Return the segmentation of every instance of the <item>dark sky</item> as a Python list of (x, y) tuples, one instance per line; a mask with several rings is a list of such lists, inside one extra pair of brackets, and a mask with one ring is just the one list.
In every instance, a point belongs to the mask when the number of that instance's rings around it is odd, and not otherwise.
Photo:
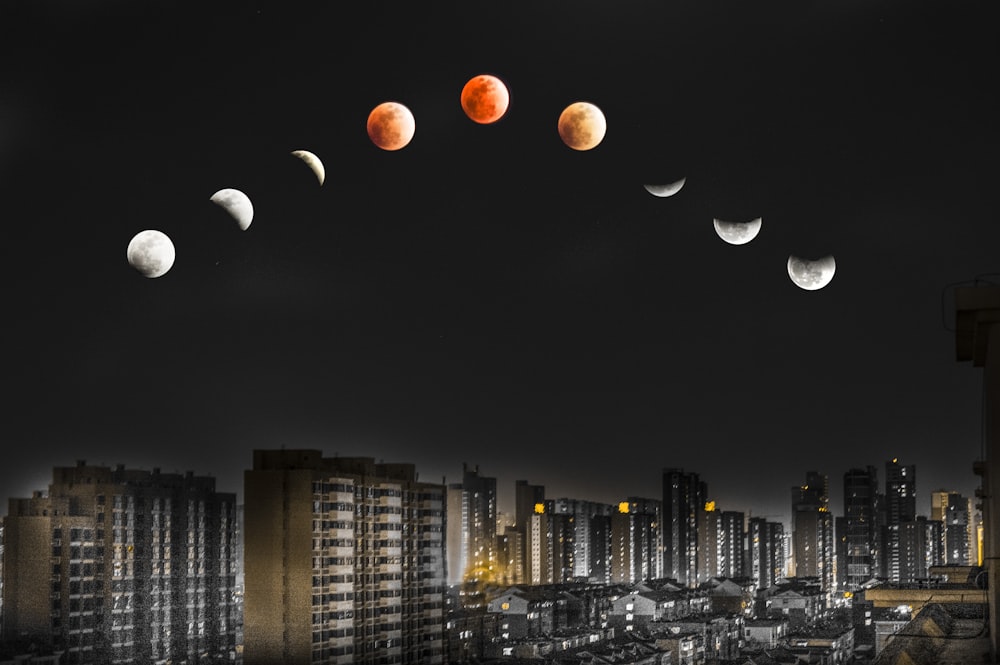
[[(1000, 277), (1000, 231), (996, 216), (996, 41), (985, 2), (557, 0), (541, 2), (384, 2), (363, 4), (278, 2), (9, 2), (0, 5), (0, 203), (4, 339), (1, 498), (46, 488), (52, 466), (86, 461), (215, 475), (220, 489), (238, 492), (254, 448), (299, 447), (415, 463), (422, 479), (458, 481), (463, 460), (498, 478), (501, 508), (511, 509), (515, 478), (545, 485), (547, 494), (614, 502), (629, 495), (659, 497), (661, 468), (675, 465), (700, 474), (720, 507), (788, 519), (789, 489), (813, 469), (829, 474), (834, 513), (841, 514), (843, 472), (892, 459), (917, 466), (918, 509), (927, 512), (929, 491), (944, 487), (972, 495), (981, 440), (980, 370), (955, 360), (951, 288)], [(495, 125), (475, 125), (462, 111), (458, 96), (469, 77), (497, 74), (511, 89), (510, 111)], [(369, 110), (387, 99), (404, 103), (416, 117), (416, 136), (402, 151), (380, 151), (365, 134)], [(569, 150), (555, 129), (562, 108), (580, 99), (598, 105), (608, 120), (606, 139), (590, 152)], [(163, 278), (145, 279), (124, 260), (129, 239), (143, 229), (161, 229), (177, 246), (177, 262)], [(821, 291), (802, 291), (788, 279), (788, 255), (837, 257), (836, 277)], [(208, 197), (226, 186), (247, 192), (256, 210), (252, 226), (243, 232)], [(763, 219), (760, 235), (746, 246), (727, 245), (715, 234), (712, 218), (736, 220)], [(311, 149), (327, 166), (324, 187), (290, 151)], [(672, 198), (653, 198), (642, 186), (684, 178), (687, 184)]]

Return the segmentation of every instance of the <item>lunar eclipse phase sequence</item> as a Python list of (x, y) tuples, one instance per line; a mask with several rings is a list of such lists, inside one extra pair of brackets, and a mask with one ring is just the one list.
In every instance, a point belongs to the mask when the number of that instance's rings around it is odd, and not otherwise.
[[(469, 119), (478, 124), (494, 124), (503, 118), (509, 107), (510, 95), (506, 84), (498, 77), (488, 74), (480, 74), (468, 80), (461, 92), (460, 100), (463, 110)], [(566, 146), (577, 151), (588, 151), (598, 147), (605, 137), (607, 128), (606, 118), (600, 108), (591, 102), (577, 101), (566, 106), (558, 118), (557, 131)], [(367, 133), (373, 144), (384, 151), (397, 151), (406, 147), (415, 135), (416, 123), (412, 112), (400, 102), (388, 101), (376, 105), (367, 118)], [(128, 263), (147, 279), (161, 277), (170, 270), (175, 260), (176, 250), (170, 238), (159, 230), (140, 231), (129, 242), (126, 253)], [(792, 254), (787, 259), (787, 271), (792, 283), (805, 290), (819, 290), (831, 282), (836, 269), (835, 259), (831, 254), (811, 261)], [(244, 232), (249, 229), (253, 218), (253, 205), (248, 195), (238, 189), (224, 188), (212, 195), (209, 200), (224, 209)], [(745, 221), (726, 221), (715, 218), (713, 224), (719, 238), (731, 245), (744, 245), (756, 238), (762, 226), (762, 217)], [(319, 157), (310, 151), (298, 149), (289, 153), (304, 162), (313, 172), (321, 187), (325, 180), (325, 168)], [(658, 198), (669, 198), (678, 193), (686, 183), (686, 177), (667, 184), (644, 184), (646, 191)]]

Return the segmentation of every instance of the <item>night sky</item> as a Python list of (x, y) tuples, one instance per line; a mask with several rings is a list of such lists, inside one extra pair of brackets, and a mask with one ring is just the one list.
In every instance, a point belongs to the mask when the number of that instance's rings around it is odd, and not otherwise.
[[(0, 200), (4, 358), (0, 500), (48, 487), (52, 467), (86, 461), (214, 475), (220, 490), (239, 492), (254, 448), (299, 447), (415, 464), (422, 480), (459, 482), (463, 461), (498, 479), (501, 509), (512, 510), (515, 478), (546, 486), (546, 494), (613, 502), (628, 496), (661, 497), (661, 469), (676, 466), (700, 474), (720, 508), (788, 520), (791, 488), (811, 469), (830, 475), (832, 511), (841, 515), (844, 471), (874, 464), (883, 483), (887, 459), (916, 465), (919, 513), (929, 511), (929, 492), (944, 487), (972, 496), (981, 444), (981, 370), (955, 360), (952, 291), (957, 284), (1000, 283), (1000, 230), (996, 216), (996, 41), (986, 2), (558, 0), (539, 2), (142, 2), (8, 1), (0, 5)], [(510, 89), (510, 109), (496, 125), (478, 125), (464, 115), (458, 97), (467, 79), (482, 73), (498, 75)], [(570, 150), (555, 131), (561, 109), (577, 100), (597, 104), (607, 119), (607, 135), (593, 151)], [(413, 141), (399, 151), (381, 151), (366, 135), (370, 109), (390, 99), (408, 106), (417, 121)], [(126, 263), (125, 246), (144, 228), (169, 234), (178, 256), (167, 275), (148, 280)], [(785, 271), (788, 255), (837, 258), (834, 281), (816, 292), (798, 289)], [(256, 211), (246, 232), (208, 198), (228, 186), (246, 192)], [(760, 236), (744, 246), (728, 245), (717, 236), (711, 220), (741, 221), (762, 217)], [(291, 150), (310, 149), (326, 163), (323, 187)], [(654, 198), (642, 187), (683, 178), (687, 183), (673, 198)]]

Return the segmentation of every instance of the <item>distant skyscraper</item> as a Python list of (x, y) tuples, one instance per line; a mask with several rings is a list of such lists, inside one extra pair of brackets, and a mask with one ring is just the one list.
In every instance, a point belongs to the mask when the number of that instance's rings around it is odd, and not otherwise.
[[(595, 548), (599, 550), (600, 543), (595, 544), (593, 540), (593, 527), (592, 522), (596, 516), (610, 516), (612, 505), (580, 499), (560, 498), (545, 501), (550, 516), (564, 516), (559, 519), (567, 520), (572, 526), (572, 534), (567, 533), (566, 537), (572, 538), (573, 552), (573, 568), (571, 577), (586, 579), (590, 579), (594, 573)], [(568, 553), (561, 558), (567, 559)]]
[(930, 567), (944, 564), (942, 541), (942, 523), (938, 520), (929, 520), (924, 516), (918, 516), (915, 520), (904, 522), (899, 525), (899, 541), (900, 565), (899, 582), (911, 582), (928, 578)]
[(721, 576), (721, 550), (724, 540), (722, 511), (716, 507), (715, 501), (707, 501), (704, 507), (704, 513), (701, 518), (701, 527), (698, 534), (699, 543), (698, 548), (699, 562), (698, 566), (699, 582), (703, 582), (713, 577)]
[(747, 575), (744, 565), (746, 547), (745, 526), (745, 516), (743, 512), (735, 511), (723, 511), (721, 520), (722, 526), (721, 530), (722, 534), (719, 549), (719, 566), (718, 575), (722, 577), (734, 578), (743, 577)]
[(877, 469), (868, 465), (865, 469), (855, 468), (848, 470), (844, 476), (844, 514), (845, 590), (853, 591), (878, 574), (881, 533), (878, 521), (878, 490)]
[(785, 576), (785, 561), (784, 528), (780, 522), (771, 522), (761, 517), (756, 518), (752, 517), (749, 521), (749, 527), (748, 531), (750, 567), (751, 576), (757, 581), (757, 588), (763, 590), (774, 586), (776, 582)]
[(686, 473), (680, 468), (668, 468), (663, 470), (663, 501), (662, 505), (663, 519), (664, 576), (676, 579), (679, 583), (690, 586), (696, 586), (698, 579), (698, 532), (707, 495), (707, 488), (696, 473)]
[(467, 579), (482, 580), (491, 580), (495, 577), (496, 555), (497, 499), (495, 478), (480, 476), (478, 467), (470, 469), (463, 463), (463, 482), (448, 486), (447, 538), (448, 568), (448, 584), (457, 584)]
[(660, 537), (659, 533), (660, 513), (660, 501), (653, 499), (632, 497), (618, 504), (617, 511), (611, 515), (611, 583), (634, 583), (662, 577), (662, 565), (660, 557)]
[(952, 565), (976, 565), (977, 562), (973, 547), (975, 540), (973, 527), (972, 502), (959, 493), (940, 490), (931, 494), (931, 519), (941, 521), (944, 529), (944, 551), (945, 563)]
[(835, 549), (833, 523), (833, 517), (829, 510), (827, 476), (811, 470), (806, 475), (806, 483), (791, 489), (792, 501), (792, 544), (793, 574), (797, 577), (817, 577), (820, 581), (821, 589), (828, 594), (835, 587), (834, 572)]
[(885, 575), (893, 582), (907, 581), (905, 570), (907, 566), (904, 560), (907, 555), (902, 552), (900, 533), (901, 525), (916, 520), (916, 508), (915, 465), (900, 465), (897, 458), (886, 463), (885, 522), (883, 529), (883, 546), (885, 569)]
[(527, 583), (532, 585), (553, 584), (553, 565), (550, 549), (551, 537), (549, 517), (545, 512), (544, 502), (536, 505), (536, 511), (527, 519), (525, 544), (526, 560), (525, 573), (527, 577)]
[(444, 485), (419, 482), (412, 464), (376, 464), (372, 458), (325, 458), (319, 450), (282, 450), (254, 450), (253, 469), (245, 471), (245, 664), (268, 665), (275, 663), (306, 663), (373, 665), (377, 663), (443, 663), (445, 572), (444, 515), (446, 491)]
[(133, 663), (225, 661), (236, 657), (236, 515), (234, 494), (216, 492), (214, 478), (98, 466), (89, 466), (82, 461), (73, 467), (55, 467), (48, 493), (38, 491), (30, 498), (11, 498), (4, 522), (4, 638), (26, 638), (65, 650), (65, 663)]
[[(544, 486), (529, 484), (527, 480), (515, 480), (515, 528), (522, 533), (524, 545), (523, 555), (524, 557), (519, 566), (523, 571), (525, 577), (522, 583), (532, 584), (532, 542), (536, 552), (541, 546), (537, 540), (532, 541), (530, 532), (532, 516), (538, 513), (538, 507), (542, 506), (541, 511), (544, 512), (545, 493)], [(545, 519), (545, 528), (548, 529), (548, 523)], [(535, 561), (536, 565), (542, 565), (539, 561)], [(546, 557), (548, 556), (546, 545)]]

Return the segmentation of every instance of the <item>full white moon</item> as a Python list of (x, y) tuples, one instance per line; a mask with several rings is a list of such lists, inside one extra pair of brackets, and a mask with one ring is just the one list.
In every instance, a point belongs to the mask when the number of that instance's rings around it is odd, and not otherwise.
[(714, 226), (717, 233), (720, 238), (729, 244), (738, 245), (746, 244), (754, 239), (759, 233), (762, 223), (762, 218), (759, 217), (745, 222), (732, 222), (713, 219)]
[(668, 184), (645, 184), (644, 186), (647, 191), (651, 194), (658, 197), (670, 197), (680, 191), (686, 181), (686, 177)]
[(829, 284), (833, 277), (836, 269), (835, 258), (831, 255), (815, 260), (805, 260), (790, 254), (787, 264), (788, 274), (793, 283), (805, 290), (818, 290)]
[(175, 259), (175, 249), (173, 243), (167, 235), (157, 230), (144, 230), (135, 235), (128, 244), (126, 257), (129, 264), (147, 278), (154, 278), (164, 275), (172, 266)]
[(246, 230), (251, 224), (253, 217), (253, 206), (248, 196), (240, 190), (229, 188), (217, 191), (210, 199), (213, 202), (225, 209), (237, 222), (241, 230)]
[(312, 152), (305, 150), (294, 150), (291, 154), (299, 158), (308, 165), (318, 179), (320, 186), (322, 186), (325, 180), (325, 169), (321, 160)]

